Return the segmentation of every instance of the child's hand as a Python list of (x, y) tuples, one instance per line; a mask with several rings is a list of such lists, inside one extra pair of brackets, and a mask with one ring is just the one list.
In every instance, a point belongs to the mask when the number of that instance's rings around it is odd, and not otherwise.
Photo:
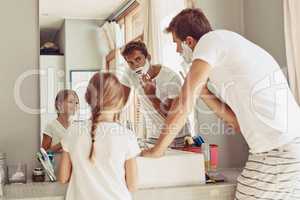
[(62, 153), (63, 151), (63, 149), (61, 143), (59, 143), (57, 144), (52, 146), (49, 150), (55, 153)]

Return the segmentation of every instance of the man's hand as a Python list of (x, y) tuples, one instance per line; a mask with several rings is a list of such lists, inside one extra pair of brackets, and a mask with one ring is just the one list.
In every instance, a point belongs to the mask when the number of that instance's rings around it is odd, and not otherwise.
[(211, 95), (212, 94), (208, 88), (207, 83), (203, 86), (203, 87), (201, 91), (201, 92), (200, 96), (203, 97), (204, 96), (205, 97), (207, 95)]
[(156, 91), (156, 84), (155, 80), (149, 79), (145, 76), (147, 75), (143, 75), (141, 82), (143, 88), (146, 95), (155, 95)]
[(147, 74), (145, 74), (141, 77), (140, 82), (141, 84), (145, 94), (151, 102), (153, 106), (161, 115), (161, 116), (166, 117), (167, 115), (168, 110), (166, 110), (167, 106), (156, 96), (156, 80), (154, 80)]

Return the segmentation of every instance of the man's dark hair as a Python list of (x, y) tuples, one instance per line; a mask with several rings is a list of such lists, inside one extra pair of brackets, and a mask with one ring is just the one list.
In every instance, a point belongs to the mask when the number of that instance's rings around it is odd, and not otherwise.
[(211, 25), (210, 24), (207, 18), (203, 12), (199, 9), (192, 9), (188, 8), (190, 9), (185, 9), (183, 10), (177, 15), (173, 18), (169, 25), (166, 29), (166, 32), (171, 33), (175, 33), (178, 38), (183, 41), (189, 36), (193, 37), (194, 39), (198, 41), (203, 35), (211, 31), (212, 31)]
[(134, 51), (136, 50), (141, 52), (145, 57), (148, 57), (148, 51), (146, 46), (144, 42), (140, 41), (132, 41), (125, 45), (125, 47), (123, 51), (122, 52), (123, 57), (125, 57), (129, 55)]

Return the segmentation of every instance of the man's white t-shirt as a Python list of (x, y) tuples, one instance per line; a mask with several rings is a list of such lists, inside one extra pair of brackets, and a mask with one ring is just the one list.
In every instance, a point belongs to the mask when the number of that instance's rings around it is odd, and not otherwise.
[(125, 177), (125, 161), (135, 157), (140, 153), (140, 149), (138, 145), (137, 140), (133, 132), (121, 126), (117, 123), (109, 122), (104, 122), (100, 123), (96, 131), (95, 154), (95, 160), (94, 165), (89, 159), (89, 154), (92, 146), (90, 131), (91, 133), (91, 122), (85, 122), (87, 123), (75, 124), (69, 129), (70, 135), (62, 140), (62, 144), (64, 151), (69, 152), (72, 164), (72, 173), (66, 196), (66, 200), (98, 199), (121, 200), (128, 200), (132, 199), (131, 195), (127, 187)]
[(287, 81), (278, 64), (272, 56), (260, 47), (234, 32), (223, 30), (217, 30), (205, 34), (198, 42), (193, 53), (193, 60), (201, 59), (209, 64), (212, 68), (209, 77), (210, 82), (212, 83), (224, 102), (229, 105), (236, 115), (240, 125), (241, 131), (247, 142), (252, 153), (256, 153), (265, 152), (281, 146), (300, 136), (300, 110), (289, 88)]

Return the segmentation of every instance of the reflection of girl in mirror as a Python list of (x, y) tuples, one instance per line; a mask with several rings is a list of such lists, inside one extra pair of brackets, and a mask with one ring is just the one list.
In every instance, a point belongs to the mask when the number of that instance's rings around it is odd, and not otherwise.
[(92, 114), (91, 119), (85, 123), (75, 124), (69, 129), (70, 134), (62, 140), (63, 152), (60, 166), (59, 181), (63, 183), (70, 181), (66, 197), (67, 200), (96, 199), (114, 199), (131, 200), (130, 191), (135, 190), (137, 178), (136, 157), (140, 152), (136, 137), (133, 132), (118, 123), (118, 116), (125, 105), (126, 101), (125, 88), (118, 80), (115, 76), (109, 73), (97, 73), (91, 79), (89, 83), (85, 98), (91, 109)]
[(79, 99), (75, 91), (71, 90), (61, 90), (57, 95), (55, 101), (55, 108), (57, 112), (57, 118), (47, 125), (43, 133), (42, 147), (47, 151), (50, 151), (54, 153), (62, 152), (62, 148), (60, 142), (67, 133), (67, 128), (71, 125), (72, 121), (72, 116), (74, 116), (78, 108), (79, 104)]

